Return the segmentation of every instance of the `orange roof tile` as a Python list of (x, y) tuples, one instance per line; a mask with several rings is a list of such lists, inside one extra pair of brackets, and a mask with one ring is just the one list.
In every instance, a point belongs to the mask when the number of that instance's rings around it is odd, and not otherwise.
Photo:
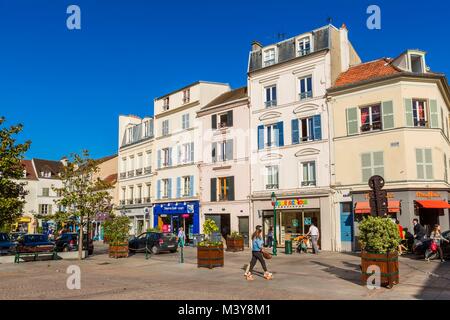
[(395, 67), (390, 63), (393, 60), (385, 58), (380, 59), (357, 65), (351, 67), (346, 71), (340, 74), (337, 79), (335, 83), (334, 87), (337, 87), (352, 84), (363, 81), (368, 80), (379, 78), (394, 74), (401, 73), (401, 71)]

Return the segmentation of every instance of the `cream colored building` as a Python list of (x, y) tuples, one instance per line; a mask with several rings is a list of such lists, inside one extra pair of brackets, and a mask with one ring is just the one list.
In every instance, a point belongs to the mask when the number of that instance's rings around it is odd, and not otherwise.
[(116, 211), (130, 218), (130, 234), (137, 235), (147, 230), (152, 224), (152, 187), (154, 171), (152, 165), (153, 161), (154, 133), (154, 122), (153, 117), (147, 117), (141, 118), (130, 115), (130, 116), (119, 116), (119, 135), (118, 168), (119, 175), (118, 190), (118, 205)]
[(222, 94), (200, 110), (197, 115), (203, 129), (203, 157), (200, 163), (200, 212), (202, 217), (209, 218), (215, 221), (221, 233), (224, 238), (234, 231), (241, 233), (244, 237), (245, 243), (249, 243), (249, 233), (252, 228), (252, 216), (250, 212), (250, 182), (249, 142), (249, 128), (250, 114), (246, 86)]
[(199, 81), (160, 97), (154, 100), (155, 122), (155, 160), (156, 170), (154, 194), (155, 199), (153, 210), (153, 226), (160, 226), (164, 231), (173, 232), (181, 226), (185, 227), (187, 238), (192, 240), (193, 234), (201, 233), (201, 225), (204, 218), (199, 212), (200, 190), (199, 162), (203, 159), (202, 148), (202, 132), (201, 123), (196, 116), (198, 111), (218, 96), (230, 90), (229, 84)]
[(329, 107), (326, 100), (326, 90), (332, 86), (340, 73), (347, 70), (350, 65), (361, 63), (359, 58), (348, 38), (348, 31), (344, 24), (340, 29), (330, 25), (321, 28), (304, 33), (275, 44), (263, 46), (257, 42), (253, 43), (250, 55), (248, 75), (248, 88), (250, 103), (252, 137), (251, 142), (251, 195), (254, 219), (254, 225), (261, 224), (265, 234), (274, 223), (271, 196), (273, 191), (277, 197), (277, 222), (276, 229), (278, 245), (284, 246), (285, 241), (297, 235), (307, 233), (311, 222), (315, 222), (321, 231), (321, 247), (325, 250), (336, 250), (338, 221), (333, 213), (333, 191), (330, 187), (330, 156)]
[(335, 213), (341, 219), (340, 232), (343, 240), (337, 247), (342, 250), (349, 250), (357, 248), (357, 227), (362, 215), (369, 213), (368, 202), (368, 178), (376, 174), (384, 177), (386, 184), (384, 188), (388, 193), (390, 215), (395, 218), (412, 233), (412, 221), (415, 217), (429, 230), (436, 223), (441, 224), (443, 231), (450, 228), (448, 208), (449, 193), (450, 189), (448, 171), (450, 157), (449, 126), (450, 91), (445, 75), (431, 72), (427, 66), (425, 52), (417, 50), (408, 50), (395, 59), (384, 58), (354, 66), (339, 76), (334, 87), (328, 90), (328, 95), (334, 134), (332, 153), (332, 182), (338, 194), (344, 195)]

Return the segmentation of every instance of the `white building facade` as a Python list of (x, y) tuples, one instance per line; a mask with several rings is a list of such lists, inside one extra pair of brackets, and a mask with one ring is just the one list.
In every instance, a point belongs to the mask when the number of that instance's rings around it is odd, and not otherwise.
[(334, 204), (334, 192), (330, 184), (332, 172), (330, 154), (329, 110), (326, 99), (326, 90), (330, 87), (341, 72), (347, 70), (350, 64), (357, 64), (360, 60), (348, 39), (346, 26), (339, 29), (329, 25), (268, 46), (263, 47), (258, 43), (253, 43), (249, 61), (248, 84), (251, 118), (251, 194), (254, 225), (261, 224), (265, 235), (269, 228), (274, 226), (274, 209), (271, 199), (272, 192), (276, 195), (276, 231), (278, 244), (284, 246), (285, 240), (289, 240), (298, 235), (307, 233), (313, 222), (321, 231), (320, 245), (323, 250), (336, 250), (337, 225), (339, 223)]
[(155, 99), (154, 103), (155, 117), (155, 160), (156, 170), (154, 194), (155, 200), (153, 211), (153, 226), (172, 233), (180, 227), (184, 227), (188, 240), (192, 239), (194, 234), (200, 233), (203, 219), (200, 215), (200, 185), (199, 162), (203, 159), (201, 122), (196, 118), (197, 112), (204, 106), (220, 95), (230, 90), (228, 84), (199, 81), (185, 87)]
[(119, 116), (119, 139), (118, 162), (118, 193), (119, 202), (116, 208), (118, 212), (129, 217), (131, 229), (129, 234), (138, 235), (152, 226), (152, 187), (153, 172), (154, 123), (153, 117)]

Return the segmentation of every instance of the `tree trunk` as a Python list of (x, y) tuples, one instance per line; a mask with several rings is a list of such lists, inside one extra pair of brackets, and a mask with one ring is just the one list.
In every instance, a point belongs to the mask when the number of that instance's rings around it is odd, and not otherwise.
[(83, 248), (83, 219), (84, 218), (80, 217), (80, 221), (79, 236), (78, 250), (79, 256), (79, 260), (82, 260)]

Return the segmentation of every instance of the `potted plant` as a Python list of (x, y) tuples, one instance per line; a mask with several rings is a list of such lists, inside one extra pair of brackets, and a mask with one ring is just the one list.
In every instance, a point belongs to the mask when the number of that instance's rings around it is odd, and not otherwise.
[(215, 267), (224, 267), (224, 250), (222, 241), (214, 241), (212, 234), (220, 230), (212, 219), (207, 219), (203, 225), (203, 231), (207, 236), (205, 240), (201, 242), (197, 245), (197, 261), (198, 267), (206, 267), (211, 269)]
[(104, 230), (105, 236), (108, 240), (109, 246), (109, 257), (113, 258), (117, 258), (128, 257), (128, 242), (130, 225), (129, 224), (130, 222), (128, 217), (124, 216), (119, 217), (115, 216), (111, 219), (104, 222)]
[(381, 279), (380, 284), (389, 288), (399, 283), (399, 275), (398, 256), (397, 249), (401, 241), (397, 225), (391, 219), (382, 217), (374, 217), (370, 216), (363, 219), (359, 226), (360, 236), (359, 241), (362, 249), (361, 256), (361, 264), (362, 280), (364, 284), (367, 284), (367, 280), (373, 273), (373, 266), (379, 267)]
[(239, 232), (235, 231), (234, 231), (230, 234), (232, 235), (228, 235), (226, 241), (227, 247), (227, 251), (237, 252), (238, 251), (243, 251), (244, 249), (244, 237)]

